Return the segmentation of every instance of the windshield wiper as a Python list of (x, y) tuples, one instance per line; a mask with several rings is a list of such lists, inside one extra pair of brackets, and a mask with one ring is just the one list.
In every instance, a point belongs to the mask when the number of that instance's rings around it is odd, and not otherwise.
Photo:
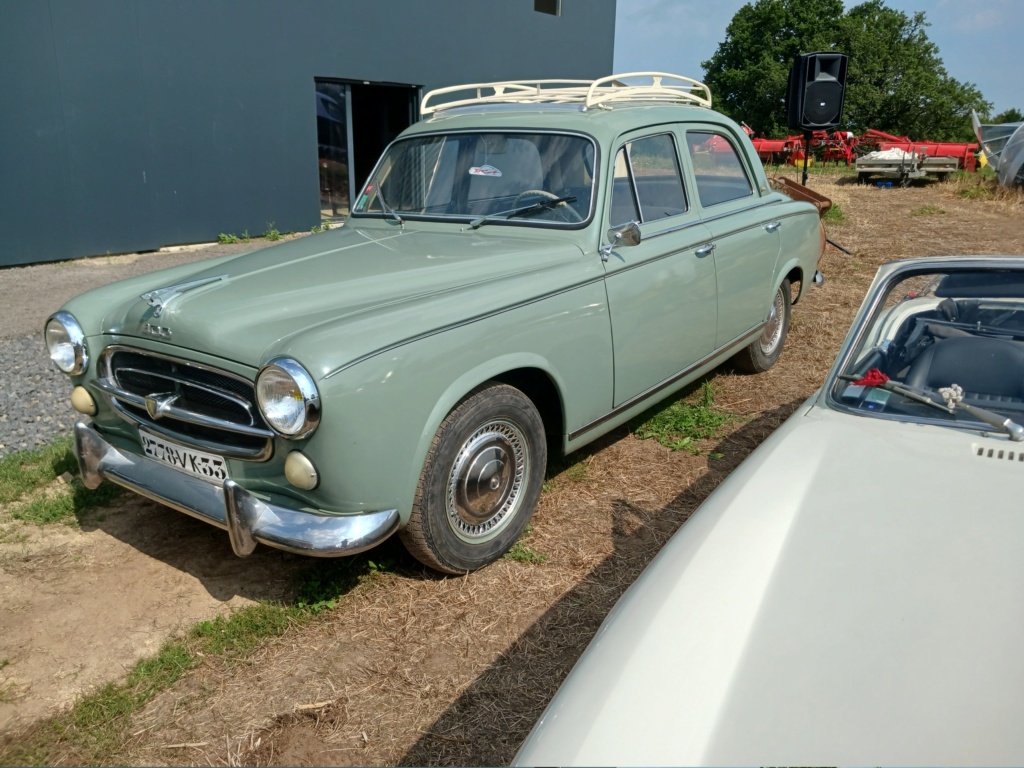
[(927, 392), (891, 381), (887, 376), (876, 369), (871, 369), (862, 377), (840, 374), (838, 378), (863, 386), (879, 387), (940, 410), (955, 417), (957, 410), (961, 410), (978, 420), (1005, 433), (1015, 442), (1024, 442), (1024, 427), (1010, 419), (990, 410), (962, 402), (963, 396), (963, 389), (955, 384), (938, 390), (945, 402), (941, 403), (933, 399)]
[(404, 221), (390, 205), (386, 201), (383, 195), (381, 184), (377, 184), (376, 190), (377, 194), (377, 197), (381, 203), (384, 213), (388, 216), (392, 218), (400, 224), (404, 224)]
[(505, 220), (517, 217), (530, 215), (537, 212), (550, 209), (565, 203), (575, 202), (577, 198), (573, 195), (544, 199), (532, 204), (477, 218), (470, 222), (470, 228), (476, 229), (486, 223), (496, 220)]

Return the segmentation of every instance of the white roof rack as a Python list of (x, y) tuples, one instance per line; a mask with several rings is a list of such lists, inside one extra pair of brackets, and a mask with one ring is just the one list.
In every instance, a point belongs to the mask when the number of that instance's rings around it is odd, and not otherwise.
[[(582, 104), (584, 110), (596, 107), (606, 107), (610, 102), (659, 103), (697, 105), (710, 108), (712, 103), (710, 91), (705, 84), (682, 76), (656, 72), (637, 72), (614, 75), (592, 81), (582, 80), (554, 80), (510, 81), (461, 85), (432, 90), (425, 95), (421, 103), (420, 113), (424, 116), (443, 110), (464, 106), (498, 103), (571, 103)], [(644, 83), (634, 84), (626, 83), (626, 79), (644, 79)], [(454, 95), (463, 96), (438, 102), (439, 97)]]

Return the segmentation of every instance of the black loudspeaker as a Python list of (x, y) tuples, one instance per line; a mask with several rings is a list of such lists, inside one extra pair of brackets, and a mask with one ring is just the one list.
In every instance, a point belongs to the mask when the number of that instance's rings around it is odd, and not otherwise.
[(834, 128), (841, 123), (844, 100), (848, 58), (845, 54), (829, 52), (798, 54), (790, 70), (786, 100), (787, 123), (790, 129), (808, 131)]

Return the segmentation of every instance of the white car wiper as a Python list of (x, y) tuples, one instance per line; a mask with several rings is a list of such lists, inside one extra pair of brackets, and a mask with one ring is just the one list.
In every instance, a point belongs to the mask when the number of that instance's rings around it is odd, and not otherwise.
[(879, 387), (955, 416), (957, 409), (962, 410), (976, 419), (1005, 433), (1015, 442), (1024, 442), (1024, 427), (1010, 419), (990, 410), (962, 402), (963, 398), (963, 389), (955, 383), (937, 391), (944, 399), (944, 404), (932, 399), (927, 392), (894, 382), (879, 370), (873, 368), (862, 377), (839, 374), (838, 378), (860, 386)]
[(573, 202), (577, 199), (573, 194), (561, 197), (546, 198), (535, 203), (517, 208), (477, 218), (470, 222), (470, 228), (476, 229), (486, 223), (496, 220), (505, 220), (521, 216), (525, 216), (537, 212), (550, 209), (562, 204)]

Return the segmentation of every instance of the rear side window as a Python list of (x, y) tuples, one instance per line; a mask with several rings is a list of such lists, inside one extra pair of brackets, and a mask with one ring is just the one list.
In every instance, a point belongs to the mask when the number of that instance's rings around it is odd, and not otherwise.
[(687, 207), (686, 198), (682, 181), (675, 142), (671, 134), (661, 134), (629, 142), (620, 149), (615, 160), (610, 222), (613, 227), (632, 221), (643, 223), (685, 213)]
[(695, 172), (698, 197), (702, 206), (707, 207), (753, 195), (753, 191), (749, 178), (732, 141), (722, 134), (698, 131), (687, 132), (687, 145)]

